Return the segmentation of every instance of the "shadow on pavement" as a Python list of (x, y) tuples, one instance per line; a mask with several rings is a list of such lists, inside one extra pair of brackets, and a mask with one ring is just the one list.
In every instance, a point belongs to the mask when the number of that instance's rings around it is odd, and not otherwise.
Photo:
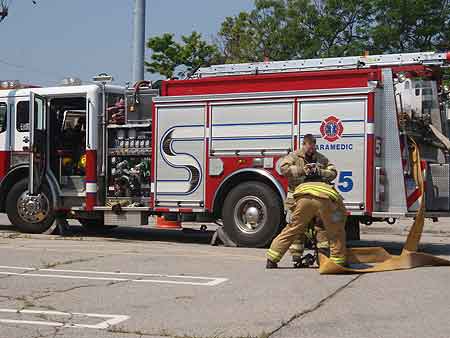
[[(70, 227), (73, 237), (94, 238), (103, 238), (107, 240), (118, 241), (155, 241), (179, 243), (204, 244), (209, 244), (215, 231), (204, 231), (188, 228), (181, 230), (170, 230), (154, 229), (142, 227), (119, 227), (112, 229), (102, 229), (88, 230), (78, 225), (71, 225)], [(348, 243), (348, 247), (372, 247), (379, 246), (385, 248), (389, 253), (397, 255), (401, 253), (405, 238), (400, 236), (398, 240), (391, 239), (387, 240), (370, 240), (352, 241)], [(436, 255), (450, 255), (450, 243), (433, 243), (425, 242), (420, 245), (420, 251)], [(12, 225), (0, 225), (0, 231), (13, 232), (19, 233)]]
[[(116, 241), (130, 241), (154, 241), (175, 242), (201, 244), (209, 244), (214, 233), (213, 231), (204, 231), (192, 229), (174, 230), (153, 229), (140, 227), (119, 227), (112, 229), (102, 229), (88, 230), (78, 225), (71, 225), (70, 227), (71, 235), (66, 237), (103, 238)], [(16, 228), (12, 226), (0, 225), (0, 231), (16, 232), (19, 233)]]
[(114, 229), (97, 231), (87, 230), (78, 226), (71, 226), (72, 230), (75, 236), (78, 234), (84, 237), (99, 237), (111, 239), (122, 240), (149, 241), (154, 241), (177, 242), (186, 243), (209, 244), (214, 233), (213, 231), (204, 231), (191, 229), (175, 230), (152, 229), (139, 227), (119, 227)]

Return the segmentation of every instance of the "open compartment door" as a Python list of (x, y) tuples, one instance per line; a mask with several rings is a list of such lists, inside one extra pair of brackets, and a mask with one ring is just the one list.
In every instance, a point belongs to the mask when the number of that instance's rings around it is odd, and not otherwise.
[(42, 183), (44, 179), (46, 168), (48, 148), (47, 139), (47, 99), (32, 92), (30, 94), (30, 140), (31, 138), (30, 156), (29, 191), (30, 195), (38, 195), (41, 190)]

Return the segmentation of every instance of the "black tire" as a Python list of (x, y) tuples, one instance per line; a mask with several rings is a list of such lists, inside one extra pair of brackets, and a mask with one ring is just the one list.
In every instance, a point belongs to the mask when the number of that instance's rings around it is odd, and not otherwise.
[(6, 204), (6, 209), (7, 215), (11, 223), (17, 227), (21, 232), (37, 234), (48, 232), (54, 223), (55, 217), (53, 210), (53, 203), (52, 196), (47, 185), (42, 185), (42, 194), (44, 194), (48, 201), (49, 205), (47, 216), (40, 222), (35, 223), (29, 222), (21, 217), (18, 210), (18, 200), (22, 194), (28, 190), (28, 179), (22, 179), (14, 185), (8, 194)]
[(347, 218), (346, 227), (346, 240), (349, 241), (353, 241), (360, 240), (360, 222), (358, 218), (356, 217), (351, 217), (351, 216)]
[[(224, 231), (230, 238), (234, 242), (239, 246), (248, 247), (265, 247), (273, 238), (278, 232), (283, 221), (283, 208), (281, 199), (275, 191), (266, 184), (256, 181), (250, 181), (238, 185), (231, 190), (226, 197), (223, 207), (222, 215)], [(239, 215), (240, 204), (242, 207), (242, 200), (246, 198), (255, 198), (263, 204), (266, 211), (265, 215), (257, 231), (251, 232), (245, 232), (237, 223), (235, 219), (235, 212)], [(246, 202), (250, 204), (255, 202)]]

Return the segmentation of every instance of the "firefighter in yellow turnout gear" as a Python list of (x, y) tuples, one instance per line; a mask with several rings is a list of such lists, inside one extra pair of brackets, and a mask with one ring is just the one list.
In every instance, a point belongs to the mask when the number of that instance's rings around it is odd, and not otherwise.
[[(286, 221), (289, 225), (293, 209), (295, 203), (293, 195), (295, 189), (299, 184), (307, 182), (323, 182), (330, 183), (337, 177), (337, 172), (333, 164), (323, 155), (316, 151), (316, 140), (312, 134), (306, 134), (303, 139), (302, 149), (291, 153), (282, 159), (280, 167), (282, 175), (288, 178), (288, 194), (285, 201)], [(320, 219), (316, 217), (309, 226), (309, 230), (314, 229), (318, 249), (328, 251), (329, 245), (327, 234)], [(289, 249), (295, 266), (300, 264), (303, 255), (306, 238), (306, 231), (300, 234), (294, 241)]]
[(267, 252), (267, 268), (275, 268), (290, 246), (305, 230), (308, 225), (315, 217), (319, 217), (323, 222), (328, 238), (330, 245), (330, 259), (335, 263), (341, 265), (345, 265), (346, 244), (345, 227), (347, 213), (344, 205), (342, 196), (329, 184), (320, 182), (302, 183), (295, 190), (293, 196), (295, 200), (295, 206), (292, 212), (291, 221), (273, 241), (270, 248)]

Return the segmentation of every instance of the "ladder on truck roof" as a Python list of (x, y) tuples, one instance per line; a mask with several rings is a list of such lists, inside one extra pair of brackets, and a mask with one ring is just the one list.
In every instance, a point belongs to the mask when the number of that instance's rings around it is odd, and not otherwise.
[(224, 76), (239, 75), (263, 74), (289, 72), (298, 72), (324, 70), (353, 69), (361, 69), (379, 66), (394, 66), (417, 65), (442, 66), (450, 62), (450, 52), (439, 53), (433, 52), (419, 52), (417, 53), (410, 53), (379, 55), (327, 58), (280, 61), (234, 64), (226, 64), (200, 68), (193, 74), (192, 78), (198, 78)]

